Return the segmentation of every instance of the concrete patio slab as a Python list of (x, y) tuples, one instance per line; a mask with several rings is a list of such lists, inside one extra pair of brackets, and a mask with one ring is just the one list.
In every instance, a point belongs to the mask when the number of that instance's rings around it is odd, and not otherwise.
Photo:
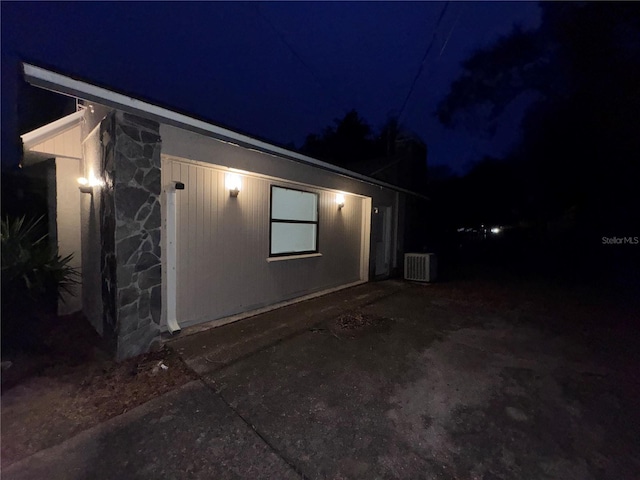
[(200, 379), (54, 447), (40, 452), (3, 470), (3, 478), (174, 478), (431, 479), (640, 479), (640, 386), (637, 375), (640, 358), (616, 325), (634, 325), (635, 307), (594, 303), (590, 297), (503, 281), (495, 285), (475, 280), (461, 284), (420, 285), (396, 281), (367, 284), (290, 306), (209, 331), (179, 337), (169, 343), (198, 374)]
[(187, 478), (200, 479), (276, 478), (299, 479), (299, 475), (266, 445), (252, 429), (230, 410), (224, 402), (201, 382), (195, 381), (80, 434), (54, 447), (41, 451), (2, 470), (2, 478), (7, 480), (56, 479), (72, 480), (89, 479), (183, 479)]
[(229, 364), (272, 344), (286, 341), (328, 319), (335, 318), (342, 313), (356, 309), (364, 305), (389, 297), (412, 285), (399, 281), (386, 281), (388, 282), (369, 283), (336, 292), (248, 318), (216, 328), (201, 331), (199, 326), (187, 329), (169, 343), (188, 363), (193, 370), (201, 374), (220, 369)]
[[(547, 310), (534, 302), (505, 298), (509, 305), (488, 306), (465, 294), (453, 295), (447, 286), (423, 286), (387, 283), (395, 292), (361, 304), (348, 303), (349, 309), (379, 321), (359, 331), (340, 331), (335, 320), (346, 305), (314, 323), (312, 329), (304, 313), (308, 307), (318, 312), (333, 302), (330, 296), (294, 310), (279, 311), (282, 320), (303, 327), (283, 340), (251, 342), (238, 333), (236, 339), (243, 339), (243, 348), (229, 341), (231, 332), (220, 333), (225, 340), (217, 344), (212, 330), (205, 362), (195, 343), (190, 345), (193, 357), (185, 357), (238, 414), (248, 419), (265, 440), (294, 461), (306, 478), (446, 478), (563, 479), (640, 478), (639, 436), (637, 403), (619, 371), (573, 337), (560, 335), (522, 318), (534, 319)], [(227, 357), (231, 343), (244, 352)]]

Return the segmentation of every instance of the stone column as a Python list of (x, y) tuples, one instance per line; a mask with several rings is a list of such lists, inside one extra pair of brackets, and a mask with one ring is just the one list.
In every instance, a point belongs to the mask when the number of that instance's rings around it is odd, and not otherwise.
[(161, 213), (160, 202), (160, 140), (158, 123), (126, 113), (116, 111), (108, 115), (102, 122), (101, 133), (103, 148), (102, 174), (105, 181), (102, 191), (101, 214), (101, 259), (103, 287), (103, 332), (118, 360), (146, 352), (159, 343), (161, 307), (161, 265), (160, 242)]

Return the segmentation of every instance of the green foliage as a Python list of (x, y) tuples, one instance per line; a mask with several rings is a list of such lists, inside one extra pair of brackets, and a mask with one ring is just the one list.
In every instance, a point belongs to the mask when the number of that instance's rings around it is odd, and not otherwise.
[[(43, 217), (28, 220), (23, 216), (15, 219), (7, 217), (1, 221), (1, 262), (2, 296), (3, 306), (25, 302), (38, 302), (53, 298), (63, 299), (63, 292), (73, 294), (72, 287), (79, 283), (80, 274), (76, 268), (70, 265), (73, 255), (61, 257), (56, 250), (47, 244), (47, 234), (40, 235)], [(23, 309), (30, 305), (19, 305)]]

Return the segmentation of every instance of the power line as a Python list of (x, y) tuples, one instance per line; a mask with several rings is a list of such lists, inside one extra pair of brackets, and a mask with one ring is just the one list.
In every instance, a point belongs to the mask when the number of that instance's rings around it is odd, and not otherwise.
[(456, 27), (461, 15), (461, 12), (459, 11), (455, 21), (454, 22), (449, 32), (441, 49), (439, 55), (439, 57), (441, 57), (450, 39), (454, 29)]
[(316, 71), (302, 58), (288, 41), (284, 35), (270, 20), (261, 10), (259, 4), (253, 4), (259, 16), (265, 21), (278, 37), (283, 44), (287, 47), (292, 54), (309, 72), (320, 88), (325, 91), (331, 99), (335, 102), (338, 107), (342, 107), (342, 103), (337, 99), (323, 83), (320, 79)]
[(430, 41), (427, 47), (423, 56), (420, 64), (412, 83), (409, 91), (403, 103), (399, 113), (398, 118), (399, 120), (401, 118), (407, 105), (408, 101), (412, 94), (415, 87), (424, 67), (425, 62), (434, 44), (438, 29), (446, 11), (449, 5), (449, 1), (447, 1), (443, 7), (441, 11), (439, 16)]

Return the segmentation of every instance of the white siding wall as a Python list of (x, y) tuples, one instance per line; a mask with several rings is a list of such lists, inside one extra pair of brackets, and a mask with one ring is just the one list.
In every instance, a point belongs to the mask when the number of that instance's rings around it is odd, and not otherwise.
[(81, 126), (78, 125), (68, 130), (29, 148), (30, 151), (39, 152), (50, 154), (54, 154), (55, 156), (79, 159), (82, 157), (81, 136)]
[[(81, 258), (82, 262), (82, 306), (83, 312), (89, 321), (101, 336), (103, 332), (103, 316), (101, 266), (100, 218), (100, 194), (97, 190), (93, 195), (87, 194), (80, 194), (81, 226), (80, 224), (82, 248)], [(83, 145), (83, 159), (81, 169), (82, 176), (88, 176), (92, 172), (99, 177), (102, 154), (99, 128), (89, 129), (99, 122), (101, 117), (96, 114), (85, 117), (89, 119), (83, 126), (85, 139)]]
[[(396, 266), (402, 263), (402, 252), (404, 223), (399, 216), (399, 205), (397, 193), (393, 190), (359, 181), (352, 178), (273, 155), (260, 152), (173, 126), (163, 124), (160, 128), (163, 156), (192, 160), (208, 164), (214, 164), (278, 178), (286, 178), (302, 183), (316, 185), (329, 189), (338, 190), (371, 198), (371, 207), (380, 207), (389, 206), (393, 207), (392, 218), (393, 229), (398, 232), (391, 249), (394, 254), (392, 265)], [(370, 245), (370, 255), (367, 255), (369, 276), (374, 275), (375, 261), (375, 245)], [(367, 214), (366, 223), (370, 224), (370, 218)]]
[[(56, 207), (58, 252), (63, 257), (73, 254), (70, 265), (79, 269), (81, 268), (82, 253), (81, 242), (81, 213), (80, 200), (81, 194), (78, 188), (77, 178), (81, 176), (80, 161), (75, 159), (63, 158), (56, 158)], [(76, 312), (82, 309), (82, 292), (81, 284), (70, 288), (74, 293), (74, 296), (63, 292), (63, 300), (58, 301), (58, 315), (64, 315)]]
[[(242, 187), (238, 198), (231, 198), (225, 186), (225, 170), (170, 158), (163, 157), (162, 174), (165, 187), (173, 180), (185, 183), (185, 189), (177, 192), (177, 318), (182, 327), (258, 308), (318, 291), (359, 281), (366, 270), (361, 267), (361, 261), (366, 261), (362, 251), (366, 198), (347, 194), (345, 207), (339, 211), (335, 200), (336, 192), (256, 176), (242, 175)], [(270, 188), (271, 184), (311, 191), (319, 194), (319, 257), (269, 261)]]

